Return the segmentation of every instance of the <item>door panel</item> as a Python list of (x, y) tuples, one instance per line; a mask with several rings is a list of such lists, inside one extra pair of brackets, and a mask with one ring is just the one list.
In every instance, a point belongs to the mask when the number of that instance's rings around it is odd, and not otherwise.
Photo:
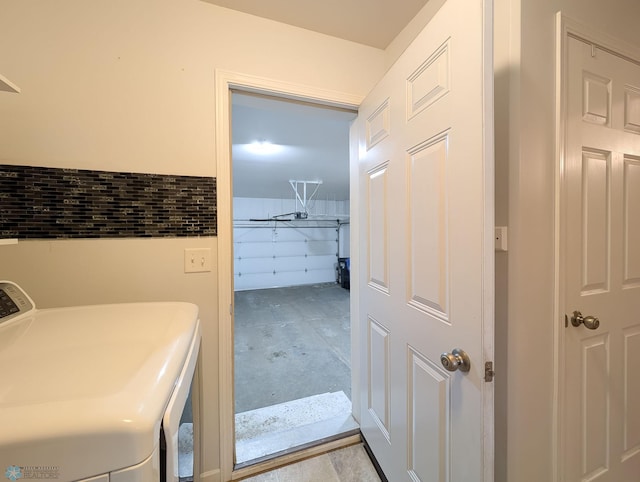
[(408, 107), (407, 112), (408, 119), (412, 118), (428, 107), (436, 102), (442, 97), (449, 92), (449, 76), (450, 72), (449, 63), (449, 40), (442, 44), (430, 57), (411, 74), (407, 80), (407, 103)]
[(449, 319), (449, 286), (447, 232), (447, 188), (446, 177), (448, 136), (444, 134), (409, 152), (409, 222), (409, 260), (408, 265), (410, 288), (410, 305), (445, 321)]
[[(483, 296), (494, 289), (484, 281), (493, 268), (493, 245), (485, 245), (487, 229), (493, 235), (493, 225), (485, 221), (493, 205), (493, 191), (485, 186), (486, 178), (493, 178), (493, 157), (485, 155), (492, 140), (491, 101), (483, 96), (486, 88), (485, 66), (491, 70), (491, 59), (484, 59), (484, 48), (491, 50), (484, 8), (491, 2), (459, 0), (447, 0), (431, 21), (363, 102), (351, 133), (358, 164), (357, 212), (360, 246), (352, 250), (358, 257), (359, 272), (356, 292), (361, 329), (361, 429), (389, 481), (481, 481), (493, 468), (484, 465), (485, 454), (492, 454), (492, 430), (485, 431), (485, 424), (493, 425), (493, 419), (483, 419), (484, 408), (484, 363), (492, 348), (483, 344), (486, 335), (493, 336), (493, 317), (487, 317)], [(441, 362), (441, 354), (461, 347), (471, 358), (470, 371), (446, 371)]]
[[(431, 481), (448, 481), (449, 464), (451, 457), (447, 436), (450, 432), (450, 379), (441, 367), (434, 364), (409, 347), (410, 376), (409, 381), (409, 451), (408, 470), (414, 480)], [(420, 449), (427, 446), (439, 446), (438, 450), (425, 453)]]
[(390, 416), (389, 397), (390, 393), (389, 382), (389, 331), (370, 317), (368, 320), (369, 346), (366, 351), (369, 355), (369, 363), (367, 364), (368, 382), (367, 409), (369, 415), (376, 424), (381, 433), (387, 441), (389, 440), (390, 420)]
[(582, 250), (584, 254), (582, 261), (582, 294), (608, 291), (609, 281), (609, 244), (610, 234), (609, 230), (610, 222), (609, 216), (610, 210), (609, 202), (610, 196), (610, 163), (611, 153), (602, 151), (584, 150), (582, 157), (582, 190), (583, 194), (582, 225)]
[(640, 217), (640, 158), (628, 156), (624, 159), (623, 187), (624, 197), (624, 224), (623, 228), (624, 238), (624, 286), (628, 288), (637, 287), (640, 283), (640, 225), (637, 221)]
[(640, 324), (623, 331), (624, 342), (623, 343), (623, 374), (624, 380), (622, 390), (624, 397), (624, 417), (623, 426), (624, 428), (622, 453), (622, 460), (636, 456), (640, 446), (640, 418), (637, 414), (637, 410), (640, 405), (640, 378), (638, 375), (637, 370), (640, 365)]
[(606, 470), (608, 463), (608, 456), (609, 432), (608, 423), (610, 416), (610, 411), (607, 382), (605, 378), (599, 375), (602, 370), (610, 371), (609, 363), (610, 357), (608, 337), (606, 335), (593, 337), (583, 340), (581, 361), (584, 368), (582, 372), (582, 411), (584, 415), (582, 434), (583, 470), (584, 474), (596, 474)]
[(562, 240), (562, 254), (565, 261), (564, 282), (565, 306), (569, 320), (574, 310), (599, 318), (599, 325), (590, 329), (583, 323), (566, 323), (563, 349), (566, 392), (563, 410), (564, 432), (564, 479), (568, 482), (580, 481), (611, 482), (637, 479), (640, 472), (640, 413), (636, 408), (640, 402), (640, 384), (634, 371), (640, 364), (640, 344), (637, 339), (640, 328), (640, 260), (638, 252), (640, 240), (640, 130), (635, 129), (639, 119), (637, 91), (640, 86), (640, 66), (576, 38), (569, 38), (567, 53), (567, 136), (563, 186), (564, 194), (561, 209), (567, 235)]
[(389, 261), (388, 222), (388, 163), (376, 167), (368, 173), (368, 197), (367, 204), (369, 208), (368, 217), (369, 230), (367, 237), (369, 257), (368, 264), (369, 284), (386, 293), (389, 288)]

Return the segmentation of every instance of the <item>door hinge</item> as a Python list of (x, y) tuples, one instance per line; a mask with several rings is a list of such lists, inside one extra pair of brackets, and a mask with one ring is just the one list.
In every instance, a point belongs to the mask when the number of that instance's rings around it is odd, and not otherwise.
[(495, 371), (493, 369), (493, 362), (489, 361), (485, 363), (485, 374), (484, 378), (485, 382), (492, 382), (495, 375)]

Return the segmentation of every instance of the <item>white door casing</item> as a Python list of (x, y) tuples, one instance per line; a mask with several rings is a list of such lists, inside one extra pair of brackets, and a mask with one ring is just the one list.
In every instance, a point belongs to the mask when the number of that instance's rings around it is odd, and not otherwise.
[[(234, 472), (235, 457), (234, 452), (235, 443), (233, 377), (233, 304), (234, 300), (233, 267), (233, 243), (231, 131), (231, 89), (246, 92), (251, 92), (324, 105), (356, 110), (362, 100), (360, 96), (284, 81), (227, 71), (219, 69), (215, 71), (217, 199), (218, 243), (217, 258), (218, 274), (219, 360), (219, 377), (220, 473), (201, 474), (201, 480), (232, 480), (248, 475), (252, 471)], [(352, 361), (352, 378), (358, 374), (358, 365)], [(260, 466), (264, 469), (269, 467), (269, 461)], [(287, 457), (289, 462), (295, 460), (295, 455)], [(214, 450), (214, 448), (203, 447), (203, 450)]]
[[(493, 208), (493, 155), (491, 2), (448, 0), (361, 105), (350, 136), (357, 145), (357, 203), (351, 211), (357, 218), (357, 244), (350, 250), (357, 259), (360, 370), (361, 430), (389, 480), (438, 481), (493, 481), (493, 384), (485, 381), (485, 362), (493, 360)], [(468, 373), (445, 371), (439, 356), (456, 348), (464, 350), (472, 361)]]
[[(637, 373), (640, 363), (640, 55), (615, 40), (592, 34), (589, 29), (559, 16), (559, 30), (561, 37), (560, 149), (559, 234), (559, 340), (558, 345), (559, 379), (559, 400), (558, 404), (560, 448), (558, 455), (558, 479), (568, 482), (586, 481), (609, 482), (639, 479), (640, 473), (640, 380)], [(574, 327), (571, 320), (575, 310), (599, 318), (599, 325), (588, 329), (584, 323)]]

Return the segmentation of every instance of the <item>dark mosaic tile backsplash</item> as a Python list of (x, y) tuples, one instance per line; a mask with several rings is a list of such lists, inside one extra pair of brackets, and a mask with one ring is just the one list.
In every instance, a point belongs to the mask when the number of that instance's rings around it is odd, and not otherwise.
[(217, 235), (216, 200), (216, 178), (207, 177), (177, 176), (18, 166), (0, 165), (0, 238), (41, 239), (72, 238), (114, 238), (211, 236)]

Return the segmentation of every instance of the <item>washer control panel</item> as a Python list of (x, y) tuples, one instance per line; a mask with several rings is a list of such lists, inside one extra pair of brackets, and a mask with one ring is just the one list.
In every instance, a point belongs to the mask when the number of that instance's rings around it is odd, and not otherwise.
[(8, 321), (31, 311), (35, 310), (35, 305), (33, 301), (18, 285), (9, 281), (0, 281), (0, 323)]

